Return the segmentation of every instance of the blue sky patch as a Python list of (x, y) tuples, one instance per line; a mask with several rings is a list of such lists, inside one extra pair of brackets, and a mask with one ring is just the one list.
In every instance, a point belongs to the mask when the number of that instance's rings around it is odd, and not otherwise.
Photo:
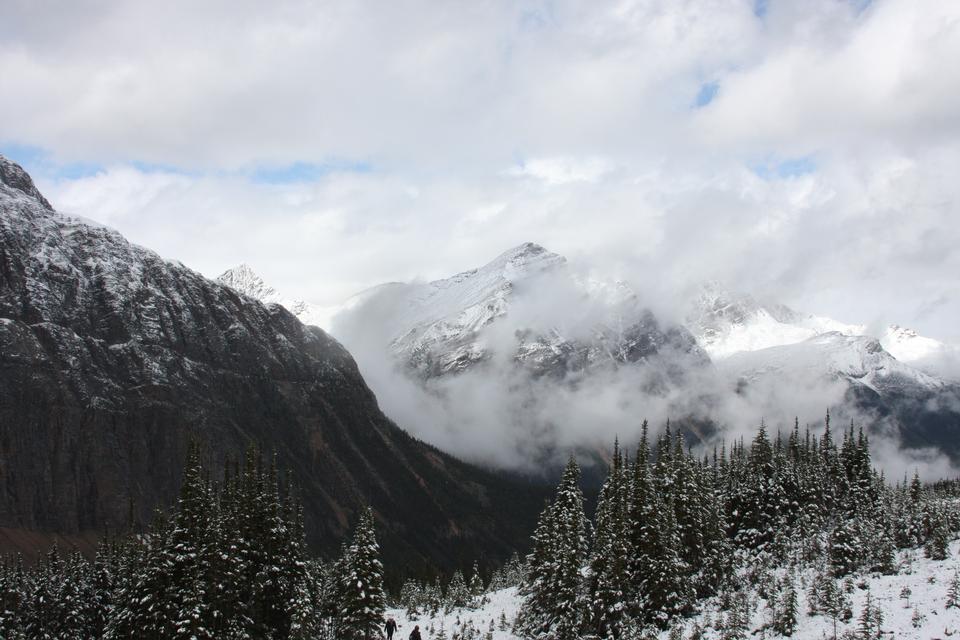
[(155, 163), (140, 161), (131, 161), (128, 165), (143, 173), (163, 173), (194, 177), (199, 177), (204, 174), (200, 171), (191, 171), (174, 166), (160, 163)]
[(765, 180), (786, 179), (808, 175), (816, 171), (817, 166), (813, 156), (801, 156), (794, 158), (769, 158), (749, 165), (751, 170), (759, 177)]
[[(39, 146), (0, 142), (0, 153), (20, 165), (32, 175), (50, 180), (75, 180), (95, 175), (106, 170), (106, 166), (95, 163), (57, 163), (50, 151)], [(370, 163), (362, 161), (331, 160), (323, 163), (297, 162), (283, 165), (263, 165), (251, 171), (238, 172), (253, 182), (267, 184), (284, 184), (315, 181), (333, 173), (369, 173), (374, 169)], [(234, 176), (236, 172), (190, 170), (167, 164), (142, 161), (128, 161), (117, 165), (125, 165), (143, 173), (163, 173), (198, 178), (208, 175)]]
[(31, 175), (44, 177), (56, 180), (73, 180), (94, 175), (103, 170), (103, 166), (93, 163), (86, 163), (78, 162), (61, 164), (54, 161), (50, 152), (38, 146), (9, 143), (0, 143), (0, 154), (19, 164)]
[(694, 108), (700, 108), (705, 107), (713, 101), (717, 94), (719, 89), (719, 83), (715, 81), (711, 81), (701, 85), (694, 100)]
[(318, 163), (297, 162), (287, 165), (259, 167), (251, 172), (251, 179), (255, 182), (271, 184), (282, 184), (314, 181), (333, 173), (370, 173), (373, 169), (371, 164), (364, 162), (335, 160), (330, 162)]

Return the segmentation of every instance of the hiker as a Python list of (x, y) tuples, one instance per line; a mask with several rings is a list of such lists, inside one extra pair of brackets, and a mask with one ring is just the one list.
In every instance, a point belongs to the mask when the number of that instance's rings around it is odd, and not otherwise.
[(416, 625), (412, 631), (409, 636), (409, 640), (422, 640), (418, 624)]
[(394, 633), (397, 628), (397, 624), (393, 618), (389, 617), (385, 624), (385, 628), (387, 640), (392, 640)]

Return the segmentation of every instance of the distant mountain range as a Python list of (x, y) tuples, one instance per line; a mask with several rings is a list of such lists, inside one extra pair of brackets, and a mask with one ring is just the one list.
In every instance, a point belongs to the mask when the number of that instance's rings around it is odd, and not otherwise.
[(703, 286), (692, 304), (685, 322), (712, 359), (718, 361), (735, 354), (800, 343), (813, 337), (833, 332), (848, 336), (861, 336), (874, 338), (885, 351), (902, 363), (934, 376), (952, 378), (960, 371), (960, 347), (921, 336), (916, 331), (895, 325), (888, 326), (878, 335), (872, 335), (867, 325), (842, 323), (826, 317), (800, 313), (782, 304), (775, 302), (761, 303), (748, 294), (732, 292), (717, 283), (709, 283)]
[[(316, 549), (333, 553), (365, 504), (373, 506), (385, 555), (396, 571), (418, 571), (430, 567), (454, 568), (479, 558), (502, 558), (525, 544), (545, 490), (472, 467), (408, 435), (383, 414), (347, 350), (321, 329), (304, 325), (281, 305), (264, 303), (127, 241), (117, 232), (56, 213), (19, 166), (0, 156), (0, 547), (32, 553), (58, 533), (85, 540), (105, 531), (140, 526), (176, 497), (189, 440), (199, 439), (214, 469), (256, 444), (288, 473), (304, 502), (308, 540)], [(255, 286), (258, 297), (276, 295), (246, 272), (236, 273), (236, 286)]]
[[(960, 454), (960, 391), (950, 372), (960, 349), (893, 325), (878, 336), (869, 336), (867, 327), (796, 311), (775, 301), (759, 301), (747, 294), (733, 292), (716, 283), (706, 283), (687, 304), (683, 318), (673, 322), (657, 317), (645, 306), (642, 295), (623, 282), (602, 281), (580, 275), (560, 256), (530, 242), (502, 253), (486, 265), (430, 283), (386, 283), (354, 296), (334, 320), (331, 328), (349, 347), (372, 346), (365, 358), (393, 360), (397, 370), (435, 395), (449, 397), (446, 406), (460, 412), (458, 391), (450, 381), (469, 372), (471, 381), (509, 377), (512, 400), (498, 398), (492, 402), (512, 404), (511, 417), (543, 433), (546, 409), (534, 396), (544, 396), (546, 379), (566, 399), (592, 382), (632, 407), (599, 418), (629, 422), (620, 433), (629, 433), (652, 407), (666, 405), (661, 410), (706, 437), (728, 417), (720, 408), (728, 392), (767, 407), (757, 396), (766, 389), (780, 388), (789, 403), (789, 389), (822, 394), (822, 410), (836, 403), (898, 435), (903, 445), (940, 447), (956, 459)], [(609, 429), (594, 438), (591, 424), (554, 430), (566, 434), (579, 428), (583, 437), (565, 440), (575, 448), (600, 446)], [(377, 393), (388, 395), (388, 382), (373, 380)], [(553, 450), (556, 443), (540, 438), (540, 445)], [(635, 369), (628, 386), (619, 384)], [(463, 422), (461, 414), (455, 414), (450, 423)], [(522, 382), (536, 383), (536, 393)]]

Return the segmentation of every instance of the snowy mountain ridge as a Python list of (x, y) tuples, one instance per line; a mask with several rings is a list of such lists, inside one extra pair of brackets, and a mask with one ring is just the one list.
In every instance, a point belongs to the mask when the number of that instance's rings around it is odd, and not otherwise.
[[(477, 429), (490, 430), (489, 420), (508, 425), (505, 448), (528, 451), (556, 449), (552, 434), (562, 430), (569, 441), (589, 447), (597, 424), (636, 423), (657, 413), (706, 425), (722, 414), (716, 410), (730, 394), (771, 418), (769, 403), (806, 413), (813, 404), (857, 403), (857, 415), (895, 415), (901, 433), (915, 445), (957, 447), (948, 444), (956, 415), (951, 408), (960, 390), (932, 372), (902, 361), (884, 349), (884, 341), (866, 334), (868, 328), (794, 310), (785, 305), (731, 292), (715, 282), (706, 284), (695, 297), (683, 324), (662, 323), (628, 284), (585, 275), (563, 257), (531, 242), (507, 250), (483, 266), (430, 282), (385, 283), (356, 294), (340, 307), (329, 330), (353, 352), (388, 414), (413, 430), (429, 414), (435, 428), (414, 432), (459, 455), (472, 456), (477, 448), (466, 444)], [(270, 302), (283, 299), (246, 268), (234, 274), (225, 274), (231, 285)], [(895, 347), (930, 345), (914, 333), (901, 329), (885, 337)], [(617, 408), (598, 416), (594, 408), (608, 403)], [(491, 404), (475, 402), (481, 388)], [(296, 313), (294, 303), (280, 303)], [(487, 451), (484, 461), (497, 457)]]
[(938, 375), (956, 381), (960, 381), (960, 345), (943, 342), (920, 335), (914, 330), (894, 324), (888, 326), (880, 340), (884, 347), (899, 360), (913, 365), (929, 373)]
[(902, 363), (909, 364), (932, 376), (942, 376), (942, 368), (937, 361), (951, 358), (960, 358), (960, 348), (920, 335), (914, 330), (890, 324), (880, 335), (873, 335), (867, 325), (843, 323), (827, 317), (801, 313), (777, 302), (760, 302), (748, 294), (733, 292), (716, 282), (709, 282), (702, 286), (687, 315), (687, 325), (713, 360), (718, 361), (743, 352), (748, 352), (800, 343), (826, 333), (839, 333), (846, 336), (866, 336), (877, 340), (887, 352)]
[(266, 303), (278, 303), (280, 298), (275, 288), (267, 285), (259, 275), (246, 263), (241, 263), (240, 265), (221, 274), (217, 280), (239, 292)]
[(282, 295), (274, 288), (266, 284), (262, 278), (246, 263), (242, 263), (236, 267), (229, 269), (218, 276), (216, 280), (238, 292), (266, 304), (276, 304), (282, 306), (296, 316), (304, 324), (327, 329), (330, 323), (330, 318), (338, 311), (337, 307), (324, 307), (307, 302), (303, 299), (291, 298)]
[[(565, 258), (529, 241), (504, 252), (488, 264), (447, 278), (424, 283), (384, 283), (355, 295), (340, 305), (325, 307), (279, 293), (245, 263), (222, 273), (216, 280), (263, 303), (282, 305), (304, 323), (330, 329), (336, 316), (377, 298), (401, 298), (400, 304), (392, 305), (387, 318), (391, 350), (396, 357), (415, 361), (427, 351), (434, 353), (440, 372), (459, 371), (490, 356), (485, 342), (473, 338), (497, 319), (505, 316), (517, 291), (538, 286), (537, 279), (563, 271), (568, 264)], [(866, 324), (848, 324), (828, 317), (803, 313), (775, 301), (760, 301), (750, 295), (729, 290), (714, 280), (703, 285), (695, 296), (684, 323), (711, 360), (718, 362), (737, 354), (802, 343), (828, 333), (874, 338), (895, 359), (927, 373), (924, 383), (943, 376), (943, 360), (960, 361), (960, 347), (919, 335), (916, 331), (894, 324), (887, 327), (881, 335), (872, 335)], [(572, 272), (566, 276), (584, 299), (613, 308), (621, 307), (638, 298), (626, 283), (584, 278)], [(562, 350), (567, 326), (550, 326), (538, 343), (554, 352)], [(856, 360), (865, 349), (857, 349), (847, 357)], [(443, 344), (448, 351), (436, 355)], [(852, 347), (859, 342), (847, 342)]]
[(529, 241), (503, 253), (485, 265), (428, 283), (388, 284), (372, 289), (345, 320), (350, 325), (352, 313), (375, 313), (384, 318), (388, 349), (394, 358), (425, 379), (464, 371), (480, 363), (496, 360), (502, 364), (517, 364), (538, 375), (548, 374), (559, 377), (606, 363), (623, 363), (648, 360), (666, 348), (692, 355), (701, 364), (708, 360), (691, 335), (681, 327), (661, 324), (630, 289), (620, 283), (606, 283), (581, 276), (570, 269), (565, 258)]
[(401, 301), (392, 316), (391, 333), (396, 336), (390, 344), (396, 356), (417, 360), (420, 353), (434, 345), (445, 345), (450, 350), (440, 355), (440, 370), (446, 372), (458, 370), (485, 358), (485, 345), (481, 342), (470, 341), (470, 337), (507, 313), (509, 297), (527, 281), (562, 267), (566, 263), (565, 259), (532, 243), (526, 243), (505, 252), (483, 267), (459, 273), (449, 278), (422, 284), (404, 285)]
[(775, 302), (761, 302), (748, 294), (730, 291), (714, 280), (703, 285), (694, 300), (686, 319), (687, 325), (714, 360), (721, 359), (737, 353), (801, 342), (822, 333), (837, 332), (847, 335), (865, 335), (866, 325), (852, 325), (839, 322), (826, 317), (800, 313), (785, 305)]
[(946, 385), (944, 381), (901, 362), (885, 350), (877, 339), (860, 335), (848, 335), (835, 330), (818, 334), (800, 342), (738, 352), (718, 361), (718, 367), (748, 381), (772, 375), (788, 379), (810, 382), (824, 378), (845, 378), (880, 394), (895, 389), (900, 390), (912, 386), (934, 391), (943, 389)]

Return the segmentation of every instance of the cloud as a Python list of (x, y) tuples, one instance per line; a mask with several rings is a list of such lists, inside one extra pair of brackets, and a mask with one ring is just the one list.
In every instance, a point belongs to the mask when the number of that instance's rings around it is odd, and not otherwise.
[(946, 134), (955, 137), (960, 130), (960, 80), (950, 61), (960, 56), (960, 9), (948, 3), (891, 0), (873, 3), (864, 13), (851, 12), (845, 3), (812, 2), (807, 6), (775, 2), (768, 17), (771, 38), (783, 37), (782, 43), (772, 41), (766, 55), (739, 69), (732, 69), (723, 77), (717, 97), (696, 114), (695, 125), (704, 137), (720, 144), (765, 148), (790, 148), (800, 154), (840, 145), (859, 145), (879, 142), (909, 148)]
[(613, 170), (613, 166), (607, 161), (598, 157), (586, 158), (556, 157), (552, 158), (538, 158), (529, 160), (508, 171), (508, 175), (519, 177), (529, 177), (538, 179), (551, 186), (577, 182), (595, 183)]
[[(420, 0), (398, 3), (225, 0), (140, 3), (83, 0), (66, 5), (8, 2), (0, 31), (0, 151), (24, 162), (56, 207), (114, 226), (133, 240), (212, 276), (246, 261), (285, 294), (329, 306), (380, 282), (439, 278), (482, 264), (508, 247), (530, 240), (632, 285), (663, 318), (679, 318), (686, 290), (715, 278), (799, 309), (878, 327), (895, 321), (937, 338), (960, 341), (955, 319), (960, 313), (960, 181), (960, 74), (960, 4), (930, 0), (763, 2), (727, 0), (502, 1), (442, 7)], [(601, 404), (581, 422), (614, 425)], [(571, 407), (572, 396), (559, 395), (555, 406)], [(435, 406), (438, 390), (419, 410)]]
[[(394, 359), (390, 344), (400, 329), (394, 322), (410, 295), (409, 285), (393, 285), (334, 319), (333, 329), (356, 358), (382, 409), (407, 431), (471, 462), (534, 473), (551, 473), (561, 466), (570, 450), (604, 455), (616, 437), (628, 450), (638, 443), (642, 421), (648, 420), (655, 435), (671, 420), (705, 439), (697, 452), (709, 453), (713, 447), (753, 438), (762, 421), (772, 435), (789, 433), (796, 418), (815, 435), (822, 434), (824, 412), (831, 410), (835, 433), (854, 423), (870, 432), (874, 462), (893, 481), (917, 470), (925, 480), (957, 475), (948, 457), (934, 449), (903, 449), (896, 421), (848, 403), (848, 383), (825, 377), (817, 370), (787, 369), (775, 375), (759, 377), (744, 385), (736, 370), (696, 362), (689, 354), (664, 348), (660, 357), (626, 366), (597, 366), (588, 373), (570, 372), (563, 377), (534, 375), (514, 362), (518, 331), (557, 332), (568, 338), (587, 341), (598, 324), (614, 325), (610, 308), (577, 294), (577, 304), (570, 305), (570, 281), (563, 278), (537, 279), (532, 286), (515, 287), (508, 314), (481, 329), (476, 340), (487, 351), (488, 359), (460, 373), (422, 380)], [(667, 374), (668, 367), (679, 367), (685, 373), (678, 377)], [(599, 457), (584, 455), (581, 460), (589, 465)]]

